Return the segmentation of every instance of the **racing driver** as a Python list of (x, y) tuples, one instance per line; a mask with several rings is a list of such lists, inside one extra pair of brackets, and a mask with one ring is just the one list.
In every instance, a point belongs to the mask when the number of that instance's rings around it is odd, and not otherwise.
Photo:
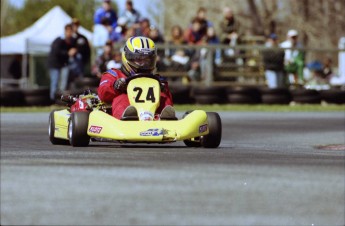
[[(138, 73), (152, 74), (156, 67), (156, 60), (157, 56), (155, 44), (151, 39), (142, 36), (130, 37), (126, 42), (122, 54), (122, 65), (120, 69), (115, 69), (113, 68), (103, 73), (101, 79), (98, 89), (98, 95), (101, 101), (112, 104), (112, 115), (118, 119), (124, 119), (128, 117), (134, 117), (138, 116), (136, 108), (130, 105), (126, 91), (127, 86), (126, 82), (126, 78), (134, 75)], [(169, 90), (168, 83), (163, 77), (159, 77), (161, 84), (160, 105), (156, 112), (156, 116), (159, 115), (160, 119), (175, 119), (175, 111), (172, 105), (173, 105), (172, 96)]]

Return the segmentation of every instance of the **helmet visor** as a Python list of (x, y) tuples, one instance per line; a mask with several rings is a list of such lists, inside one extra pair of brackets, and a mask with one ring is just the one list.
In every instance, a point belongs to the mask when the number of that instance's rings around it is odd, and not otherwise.
[(129, 64), (136, 69), (148, 70), (152, 70), (155, 68), (156, 62), (156, 52), (154, 51), (149, 52), (145, 53), (134, 53), (127, 51), (125, 52), (125, 56)]

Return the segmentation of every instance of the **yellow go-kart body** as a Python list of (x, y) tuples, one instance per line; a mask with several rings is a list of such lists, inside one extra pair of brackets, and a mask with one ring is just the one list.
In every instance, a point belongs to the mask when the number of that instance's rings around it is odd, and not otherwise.
[[(86, 112), (77, 112), (71, 113), (68, 109), (52, 112), (49, 134), (54, 141), (64, 140), (69, 142), (74, 146), (86, 146), (90, 142), (86, 139), (95, 138), (102, 138), (105, 140), (113, 140), (121, 142), (140, 143), (163, 143), (189, 140), (193, 142), (194, 138), (198, 139), (209, 134), (208, 115), (205, 111), (199, 110), (192, 111), (179, 120), (166, 120), (154, 119), (156, 109), (158, 108), (160, 99), (160, 81), (154, 77), (139, 76), (136, 78), (132, 78), (128, 81), (127, 92), (130, 104), (137, 109), (138, 115), (137, 120), (119, 120), (98, 108), (94, 108), (90, 113)], [(146, 115), (153, 116), (149, 118), (141, 116)], [(79, 137), (83, 140), (85, 142), (79, 142)], [(93, 139), (97, 141), (103, 139)]]

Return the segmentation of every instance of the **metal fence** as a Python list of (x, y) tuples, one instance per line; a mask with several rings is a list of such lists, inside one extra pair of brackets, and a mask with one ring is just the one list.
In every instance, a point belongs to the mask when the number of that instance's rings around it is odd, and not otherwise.
[[(159, 57), (158, 68), (157, 72), (162, 75), (167, 77), (170, 81), (189, 85), (208, 86), (266, 86), (266, 81), (264, 73), (265, 69), (263, 62), (262, 52), (268, 49), (262, 45), (240, 45), (236, 46), (222, 45), (206, 45), (202, 46), (188, 45), (179, 45), (159, 44), (157, 46)], [(38, 55), (29, 55), (29, 65), (28, 76), (16, 81), (24, 87), (34, 87), (49, 86), (49, 75), (46, 62), (48, 56), (42, 53)], [(305, 64), (314, 60), (318, 60), (322, 62), (325, 57), (329, 57), (333, 62), (332, 68), (335, 74), (337, 73), (338, 59), (339, 52), (345, 50), (318, 48), (305, 48), (297, 50), (305, 52)], [(198, 54), (193, 60), (191, 55), (186, 65), (176, 64), (175, 65), (168, 52), (172, 50), (176, 51), (181, 49)], [(199, 64), (199, 76), (196, 78), (191, 75), (191, 61), (197, 61)], [(14, 82), (13, 79), (1, 77), (2, 83), (6, 80), (6, 82)], [(119, 50), (122, 46), (116, 43), (115, 49)], [(272, 47), (272, 51), (281, 49)]]

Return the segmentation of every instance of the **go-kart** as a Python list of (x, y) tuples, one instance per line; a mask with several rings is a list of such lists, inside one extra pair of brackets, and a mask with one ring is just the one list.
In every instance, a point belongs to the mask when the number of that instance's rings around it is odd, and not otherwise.
[(159, 76), (151, 74), (137, 74), (126, 79), (127, 87), (127, 94), (129, 99), (130, 105), (136, 108), (138, 116), (124, 118), (120, 120), (111, 115), (111, 107), (104, 103), (99, 99), (97, 94), (93, 93), (89, 90), (78, 96), (62, 96), (60, 99), (68, 103), (68, 108), (63, 110), (55, 110), (50, 113), (49, 120), (49, 137), (52, 144), (69, 144), (76, 147), (88, 146), (90, 141), (116, 141), (122, 143), (169, 143), (179, 141), (183, 141), (187, 147), (195, 147), (216, 148), (220, 145), (222, 133), (222, 128), (220, 116), (214, 112), (207, 112), (200, 110), (187, 111), (180, 120), (176, 118), (167, 120), (161, 118), (155, 112), (159, 105), (160, 101), (161, 84)]

